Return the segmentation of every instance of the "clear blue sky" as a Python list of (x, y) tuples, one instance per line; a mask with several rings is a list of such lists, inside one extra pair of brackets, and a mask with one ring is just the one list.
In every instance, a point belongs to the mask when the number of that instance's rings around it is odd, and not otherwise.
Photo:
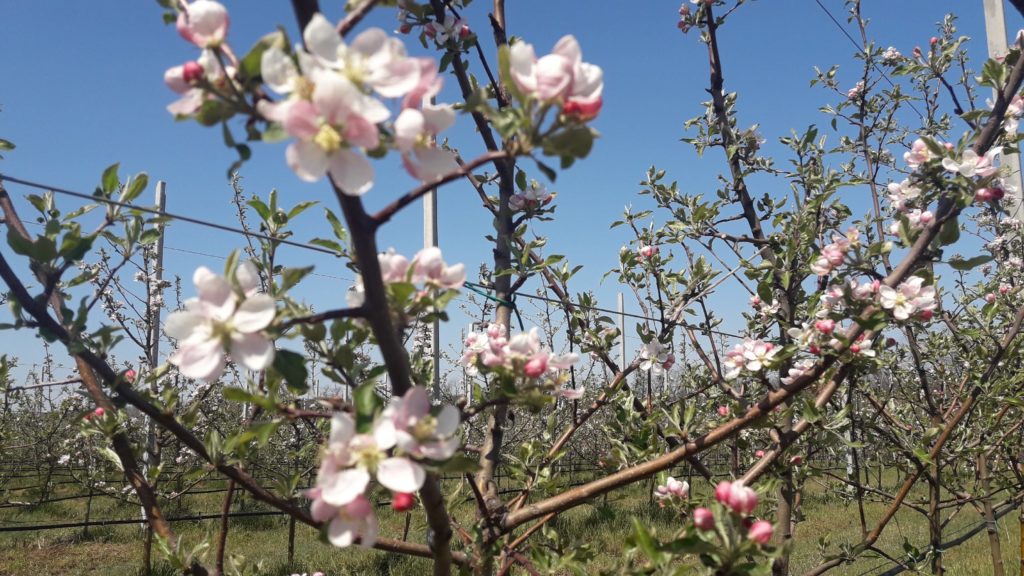
[[(5, 34), (0, 35), (0, 136), (19, 146), (0, 163), (0, 172), (89, 192), (105, 166), (118, 161), (125, 172), (147, 171), (152, 179), (167, 180), (170, 211), (231, 224), (235, 222), (225, 172), (235, 154), (222, 145), (219, 130), (174, 121), (163, 108), (176, 97), (162, 83), (164, 69), (196, 57), (196, 51), (163, 23), (155, 1), (5, 2), (0, 7)], [(681, 139), (683, 121), (700, 113), (708, 81), (706, 51), (694, 33), (684, 36), (676, 28), (678, 1), (600, 2), (577, 0), (524, 0), (508, 3), (508, 30), (534, 44), (541, 55), (564, 33), (576, 34), (586, 60), (601, 65), (605, 74), (605, 105), (594, 126), (603, 134), (590, 157), (558, 177), (558, 220), (535, 227), (554, 250), (587, 267), (576, 279), (574, 290), (596, 289), (606, 306), (614, 307), (615, 285), (598, 285), (601, 275), (616, 264), (618, 248), (628, 239), (624, 231), (607, 229), (626, 204), (646, 205), (635, 193), (648, 165), (665, 168), (686, 192), (712, 191), (724, 166), (718, 149), (701, 159)], [(738, 92), (741, 125), (760, 124), (768, 155), (781, 150), (775, 139), (813, 123), (827, 126), (827, 119), (816, 110), (832, 97), (808, 86), (814, 68), (839, 63), (843, 84), (852, 86), (860, 72), (851, 45), (813, 0), (750, 1), (721, 30), (726, 89)], [(985, 50), (981, 0), (864, 0), (864, 13), (871, 18), (871, 35), (882, 47), (892, 45), (905, 54), (926, 43), (945, 13), (957, 11), (961, 33), (974, 39), (971, 50), (978, 68)], [(482, 240), (491, 223), (469, 186), (461, 183), (443, 189), (440, 196), (440, 243), (448, 262), (465, 262), (469, 270), (491, 259), (490, 247)], [(247, 191), (263, 194), (277, 187), (285, 204), (314, 198), (332, 205), (327, 185), (301, 183), (284, 164), (284, 144), (254, 145), (254, 158), (241, 169)], [(289, 2), (223, 0), (233, 17), (229, 40), (241, 54), (262, 35), (283, 23), (294, 41), (299, 38)], [(241, 246), (241, 238), (177, 222), (168, 229), (167, 247), (222, 255)], [(413, 207), (383, 230), (380, 243), (411, 255), (422, 241), (420, 211)], [(381, 163), (375, 188), (364, 198), (372, 209), (417, 184), (392, 164)], [(308, 298), (320, 307), (339, 300), (348, 283), (315, 276), (309, 281)], [(222, 267), (217, 259), (168, 250), (166, 269), (187, 279), (196, 266)], [(38, 342), (3, 331), (0, 348), (31, 363), (40, 356)], [(467, 118), (448, 136), (468, 159), (483, 150)], [(318, 208), (304, 215), (295, 239), (304, 240), (326, 233)], [(331, 259), (303, 252), (294, 264), (315, 263), (323, 274), (351, 276)], [(477, 0), (466, 13), (472, 26), (487, 37), (486, 2)], [(381, 8), (364, 25), (395, 29), (394, 10)], [(717, 302), (722, 311), (746, 305), (746, 295), (727, 290)], [(847, 28), (843, 1), (822, 0)], [(330, 20), (341, 18), (343, 1), (323, 2)], [(1022, 19), (1007, 5), (1009, 30), (1020, 28)], [(444, 339), (458, 338), (461, 321), (447, 326)], [(445, 93), (454, 101), (454, 79), (449, 78)], [(29, 191), (10, 185), (16, 198)], [(69, 210), (74, 200), (59, 199)]]

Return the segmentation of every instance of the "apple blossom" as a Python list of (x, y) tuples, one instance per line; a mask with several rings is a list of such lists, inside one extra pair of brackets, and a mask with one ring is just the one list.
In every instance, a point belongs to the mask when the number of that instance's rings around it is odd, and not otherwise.
[(640, 352), (640, 356), (642, 361), (639, 367), (641, 370), (650, 371), (655, 375), (663, 374), (666, 369), (671, 367), (669, 349), (656, 339), (653, 339), (649, 342), (644, 344)]
[(428, 285), (440, 288), (455, 289), (461, 288), (465, 282), (466, 276), (464, 265), (460, 263), (449, 267), (444, 261), (440, 249), (436, 247), (428, 247), (417, 253), (413, 259), (413, 267), (412, 282), (423, 282)]
[(584, 119), (596, 117), (602, 105), (603, 75), (601, 68), (595, 65), (583, 62), (578, 42), (572, 35), (562, 37), (556, 44), (552, 53), (537, 59), (532, 45), (520, 41), (511, 46), (509, 54), (511, 76), (518, 89), (529, 96), (543, 102), (561, 104), (565, 112), (574, 114)]
[(975, 191), (974, 197), (975, 201), (984, 203), (985, 202), (1000, 200), (1005, 196), (1005, 192), (1002, 188), (994, 187), (990, 188), (986, 187), (984, 188), (980, 188)]
[(759, 449), (755, 451), (755, 457), (758, 458), (763, 458), (765, 455), (765, 451), (761, 449)]
[(923, 140), (919, 138), (912, 143), (911, 150), (904, 153), (904, 159), (910, 168), (916, 169), (923, 164), (929, 161), (934, 157), (931, 151)]
[(995, 294), (990, 292), (990, 293), (985, 294), (984, 299), (987, 303), (991, 304), (995, 303), (997, 298)]
[(211, 0), (196, 0), (190, 3), (185, 3), (176, 21), (176, 26), (179, 33), (185, 40), (194, 44), (201, 48), (216, 48), (222, 44), (226, 36), (229, 25), (229, 16), (225, 7), (218, 2)]
[(401, 41), (395, 38), (390, 38), (385, 31), (379, 28), (370, 28), (357, 35), (350, 46), (346, 45), (336, 28), (320, 13), (313, 16), (303, 33), (303, 38), (310, 53), (322, 66), (346, 76), (353, 84), (369, 86), (381, 96), (387, 98), (401, 97), (415, 88), (420, 80), (421, 65), (416, 59), (408, 57)]
[(392, 443), (404, 452), (418, 458), (426, 458), (434, 460), (446, 460), (452, 457), (460, 444), (457, 434), (460, 417), (459, 410), (450, 405), (442, 406), (436, 416), (431, 414), (431, 405), (428, 392), (422, 386), (414, 386), (403, 397), (392, 399), (389, 405), (382, 413), (375, 434), (378, 438), (389, 434), (393, 434), (393, 443), (389, 438), (388, 443)]
[(741, 480), (731, 482), (727, 481), (722, 481), (716, 486), (715, 497), (719, 502), (727, 506), (737, 514), (746, 515), (750, 514), (757, 507), (758, 499), (756, 492), (745, 486)]
[(898, 320), (903, 321), (921, 312), (934, 310), (937, 305), (935, 298), (935, 288), (931, 286), (923, 286), (924, 278), (915, 276), (903, 282), (895, 289), (882, 285), (879, 290), (880, 305), (885, 309), (893, 311), (893, 316)]
[(524, 190), (516, 192), (510, 199), (509, 203), (511, 210), (516, 211), (531, 210), (548, 203), (553, 199), (553, 194), (542, 184), (532, 180), (529, 187)]
[(888, 64), (892, 64), (896, 62), (902, 58), (901, 54), (895, 47), (889, 46), (882, 54), (882, 61)]
[(424, 27), (424, 33), (435, 41), (439, 47), (447, 45), (450, 40), (458, 39), (463, 40), (469, 37), (471, 33), (469, 26), (461, 19), (455, 17), (452, 13), (447, 13), (442, 23), (434, 22), (428, 22)]
[(942, 163), (943, 167), (949, 172), (961, 174), (962, 176), (970, 178), (976, 176), (984, 178), (993, 175), (998, 171), (998, 167), (994, 165), (994, 161), (1002, 152), (1002, 147), (996, 147), (989, 149), (982, 157), (970, 149), (965, 151), (962, 156), (960, 162), (958, 162), (952, 158), (943, 158)]
[(404, 282), (408, 281), (408, 272), (410, 264), (406, 257), (398, 253), (392, 248), (386, 252), (378, 254), (378, 262), (381, 270), (382, 278), (385, 283), (391, 283)]
[(638, 256), (640, 260), (647, 260), (651, 258), (659, 253), (659, 248), (656, 246), (645, 245), (641, 245), (637, 250)]
[(664, 500), (673, 498), (688, 499), (690, 487), (687, 482), (678, 480), (670, 476), (664, 485), (658, 485), (654, 491), (654, 497), (659, 500)]
[(354, 419), (347, 414), (338, 412), (332, 418), (330, 435), (319, 470), (315, 487), (318, 491), (314, 500), (314, 508), (318, 502), (328, 506), (342, 507), (362, 497), (372, 477), (392, 492), (415, 492), (421, 488), (425, 479), (425, 471), (420, 465), (409, 458), (401, 456), (388, 456), (388, 452), (398, 441), (394, 425), (383, 418), (377, 420), (371, 433), (357, 433)]
[(773, 527), (770, 522), (762, 520), (758, 520), (751, 526), (747, 534), (748, 538), (762, 545), (768, 544), (773, 536)]
[(213, 381), (220, 377), (225, 365), (225, 353), (250, 370), (261, 370), (270, 366), (274, 358), (274, 344), (260, 332), (269, 326), (276, 314), (275, 300), (267, 294), (257, 294), (258, 276), (253, 265), (247, 262), (239, 266), (235, 276), (241, 295), (225, 278), (218, 276), (205, 267), (198, 268), (192, 277), (199, 296), (185, 301), (185, 309), (169, 314), (164, 331), (168, 336), (179, 341), (179, 347), (168, 359), (187, 377)]
[(834, 320), (830, 319), (823, 319), (815, 322), (815, 328), (823, 334), (831, 334), (835, 328), (835, 324)]
[(911, 184), (909, 179), (905, 179), (898, 183), (889, 183), (887, 187), (888, 193), (887, 197), (892, 207), (896, 210), (901, 212), (908, 209), (908, 204), (921, 196), (921, 189)]
[(436, 105), (424, 104), (422, 109), (410, 108), (404, 109), (395, 121), (395, 145), (402, 154), (403, 164), (410, 175), (423, 181), (433, 181), (458, 168), (455, 155), (452, 151), (437, 147), (434, 141), (437, 135), (455, 123), (455, 114), (451, 105)]
[(727, 417), (730, 413), (730, 409), (728, 406), (722, 405), (717, 408), (718, 415), (722, 417)]
[(187, 117), (197, 112), (204, 102), (215, 97), (199, 86), (201, 80), (214, 86), (222, 88), (229, 82), (233, 82), (236, 70), (234, 66), (223, 67), (212, 50), (204, 49), (196, 60), (170, 68), (164, 73), (164, 83), (175, 93), (182, 95), (180, 99), (168, 105), (166, 109), (176, 117)]
[(715, 525), (714, 514), (710, 509), (703, 507), (698, 507), (693, 512), (693, 519), (695, 527), (701, 530), (706, 531), (714, 529)]
[(579, 358), (577, 354), (554, 355), (540, 343), (538, 328), (533, 328), (528, 332), (518, 334), (509, 339), (504, 338), (504, 326), (492, 323), (484, 333), (471, 332), (465, 341), (465, 349), (459, 363), (467, 368), (467, 372), (473, 375), (478, 374), (481, 366), (491, 371), (502, 370), (517, 376), (521, 375), (533, 379), (540, 378), (547, 374), (569, 369)]
[(865, 89), (865, 84), (863, 80), (857, 82), (854, 86), (847, 91), (847, 98), (850, 100), (855, 100), (860, 97)]

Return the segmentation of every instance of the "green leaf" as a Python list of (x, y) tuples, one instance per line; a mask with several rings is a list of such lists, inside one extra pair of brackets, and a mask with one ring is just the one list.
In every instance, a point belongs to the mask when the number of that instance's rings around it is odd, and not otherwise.
[(157, 229), (151, 229), (144, 230), (139, 239), (139, 244), (145, 246), (156, 242), (160, 238), (161, 232)]
[(246, 390), (236, 387), (225, 386), (222, 390), (222, 394), (225, 399), (229, 401), (243, 403), (252, 401), (254, 396)]
[(298, 395), (304, 394), (308, 389), (307, 379), (308, 373), (303, 355), (289, 350), (278, 350), (275, 356), (273, 367), (284, 379), (289, 390)]
[(234, 111), (231, 106), (226, 103), (219, 100), (206, 100), (195, 114), (195, 120), (200, 124), (204, 126), (213, 126), (230, 118), (234, 115)]
[(319, 201), (305, 201), (298, 204), (288, 211), (287, 216), (289, 220), (297, 216), (311, 207), (317, 204)]
[(281, 273), (281, 284), (278, 291), (282, 292), (287, 291), (296, 285), (306, 276), (313, 271), (314, 266), (306, 266), (308, 267), (296, 268), (285, 268)]
[(148, 175), (144, 172), (143, 172), (136, 175), (130, 182), (121, 198), (121, 201), (126, 202), (130, 202), (137, 198), (146, 188), (148, 184)]
[(375, 380), (370, 380), (355, 389), (353, 393), (353, 399), (356, 412), (356, 418), (357, 430), (360, 432), (368, 432), (372, 427), (376, 414), (383, 406), (383, 400), (375, 393)]
[(657, 543), (645, 525), (638, 519), (634, 517), (632, 520), (634, 527), (634, 539), (637, 546), (653, 563), (658, 563), (661, 558), (661, 553), (658, 549)]
[(115, 163), (106, 168), (103, 173), (101, 179), (103, 192), (109, 196), (118, 190), (120, 184), (118, 176), (119, 163)]
[(332, 227), (333, 232), (336, 238), (344, 242), (347, 238), (347, 231), (335, 214), (328, 209), (325, 208), (325, 215)]
[(964, 259), (958, 256), (950, 259), (947, 263), (953, 268), (960, 271), (968, 271), (976, 267), (987, 263), (993, 261), (993, 257), (990, 255), (982, 255), (968, 259)]
[(9, 141), (4, 139), (0, 139), (0, 150), (7, 151), (16, 149), (16, 145)]
[(247, 205), (253, 208), (258, 214), (263, 221), (269, 221), (271, 214), (269, 209), (265, 203), (261, 200), (257, 198), (253, 198), (247, 202)]
[(549, 181), (553, 183), (556, 181), (557, 175), (556, 171), (539, 160), (535, 160), (537, 166), (540, 171), (545, 174)]
[(31, 256), (33, 252), (33, 245), (32, 241), (24, 238), (12, 228), (8, 228), (7, 240), (8, 244), (16, 254), (24, 256)]
[(939, 243), (944, 246), (955, 243), (960, 238), (960, 231), (957, 217), (952, 217), (945, 221), (942, 226), (938, 236)]
[(562, 131), (550, 137), (543, 142), (543, 150), (546, 155), (563, 157), (563, 165), (566, 157), (570, 159), (586, 157), (592, 148), (594, 135), (590, 128), (584, 125), (578, 125)]

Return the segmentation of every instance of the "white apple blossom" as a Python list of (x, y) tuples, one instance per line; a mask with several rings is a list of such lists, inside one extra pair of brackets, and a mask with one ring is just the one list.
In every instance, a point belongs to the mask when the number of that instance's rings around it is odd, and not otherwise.
[(381, 415), (381, 422), (377, 434), (393, 433), (395, 445), (404, 452), (418, 458), (426, 458), (434, 460), (446, 460), (451, 458), (460, 445), (460, 440), (456, 434), (460, 420), (460, 412), (452, 405), (442, 405), (436, 416), (431, 414), (431, 405), (429, 395), (423, 386), (412, 387), (402, 398), (393, 398), (389, 405)]
[(784, 385), (789, 385), (791, 384), (803, 376), (812, 372), (815, 365), (815, 361), (808, 359), (796, 361), (788, 371), (787, 376), (782, 378), (781, 381)]
[(893, 209), (902, 212), (908, 210), (908, 203), (912, 202), (921, 196), (921, 189), (911, 184), (909, 179), (905, 179), (898, 183), (889, 183), (887, 187), (888, 193), (887, 197)]
[(665, 366), (669, 361), (671, 355), (668, 348), (655, 338), (641, 347), (640, 356), (642, 361), (639, 367), (641, 370), (650, 371), (655, 375), (663, 374), (665, 370)]
[(412, 282), (423, 282), (428, 285), (435, 286), (440, 288), (457, 289), (462, 287), (466, 278), (465, 266), (461, 263), (449, 267), (444, 261), (440, 249), (436, 247), (428, 247), (417, 253), (413, 259), (413, 268)]
[(879, 288), (879, 301), (881, 306), (888, 310), (892, 310), (895, 319), (902, 321), (924, 312), (929, 313), (936, 308), (935, 290), (934, 286), (923, 286), (924, 279), (915, 275), (894, 288), (883, 285)]
[(385, 31), (379, 28), (370, 28), (357, 35), (350, 46), (345, 44), (344, 40), (333, 25), (319, 12), (310, 21), (303, 33), (305, 44), (315, 59), (325, 67), (343, 74), (354, 84), (368, 86), (385, 98), (401, 97), (414, 89), (419, 82), (421, 67), (417, 59), (408, 57), (403, 43), (396, 38), (389, 37)]
[(422, 109), (407, 108), (402, 111), (395, 121), (395, 145), (402, 154), (403, 164), (410, 175), (422, 181), (433, 181), (457, 169), (458, 166), (454, 152), (438, 147), (434, 141), (437, 135), (455, 123), (455, 113), (451, 105), (438, 105), (424, 104)]
[(602, 106), (603, 72), (599, 66), (583, 62), (579, 44), (573, 36), (565, 35), (557, 42), (552, 53), (537, 59), (532, 45), (520, 41), (511, 46), (509, 54), (511, 73), (513, 80), (520, 91), (543, 102), (562, 104), (567, 114), (574, 114), (586, 119), (595, 117)]
[(179, 33), (184, 39), (202, 48), (216, 48), (222, 44), (227, 34), (230, 19), (226, 8), (218, 2), (211, 0), (196, 0), (190, 3), (185, 3), (177, 19), (176, 26)]
[(689, 498), (690, 487), (688, 482), (678, 480), (670, 476), (667, 479), (664, 485), (658, 485), (654, 491), (654, 497), (658, 500), (665, 500), (674, 498), (685, 499)]
[(449, 13), (445, 17), (443, 22), (439, 23), (432, 21), (424, 25), (424, 33), (435, 41), (439, 47), (447, 45), (450, 40), (468, 38), (471, 32), (469, 27), (462, 19), (456, 18), (453, 14)]
[(542, 184), (536, 181), (532, 181), (528, 187), (522, 191), (518, 191), (511, 197), (509, 202), (510, 208), (514, 211), (519, 211), (535, 209), (548, 203), (552, 200), (553, 194)]
[(904, 160), (912, 169), (916, 169), (923, 164), (931, 160), (934, 156), (923, 140), (919, 138), (913, 142), (912, 146), (910, 151), (904, 153)]
[(942, 165), (947, 171), (960, 174), (965, 177), (970, 178), (976, 176), (984, 178), (993, 175), (999, 170), (995, 164), (995, 160), (1002, 152), (1002, 147), (993, 147), (982, 156), (969, 149), (964, 152), (959, 162), (951, 158), (943, 158)]
[(169, 337), (178, 340), (178, 349), (168, 358), (186, 377), (214, 381), (222, 374), (226, 361), (224, 353), (228, 352), (235, 361), (252, 370), (263, 370), (272, 364), (275, 353), (273, 344), (261, 331), (270, 325), (276, 314), (274, 299), (268, 295), (256, 293), (259, 286), (257, 272), (251, 263), (245, 262), (235, 271), (240, 295), (226, 279), (215, 274), (205, 267), (198, 268), (192, 278), (199, 296), (185, 301), (185, 309), (169, 315), (164, 330)]

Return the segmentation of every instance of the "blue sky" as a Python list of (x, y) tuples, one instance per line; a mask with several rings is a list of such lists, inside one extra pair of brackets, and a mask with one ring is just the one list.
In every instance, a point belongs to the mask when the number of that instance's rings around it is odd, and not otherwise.
[[(235, 222), (225, 172), (235, 154), (222, 145), (219, 130), (173, 120), (163, 108), (176, 97), (162, 83), (164, 69), (195, 57), (197, 52), (162, 21), (155, 1), (106, 2), (5, 2), (0, 7), (5, 33), (0, 36), (0, 136), (19, 146), (0, 162), (0, 173), (90, 192), (105, 166), (119, 161), (125, 173), (143, 172), (168, 182), (168, 210), (230, 224)], [(545, 54), (563, 33), (576, 34), (586, 59), (604, 68), (605, 105), (594, 126), (602, 135), (590, 157), (562, 174), (551, 188), (558, 192), (558, 220), (537, 225), (535, 233), (548, 236), (553, 250), (586, 267), (573, 284), (576, 291), (595, 289), (605, 306), (614, 307), (615, 286), (599, 278), (616, 263), (618, 248), (628, 239), (623, 230), (607, 230), (627, 203), (642, 207), (638, 183), (649, 165), (665, 168), (685, 192), (712, 192), (724, 165), (720, 150), (710, 151), (702, 160), (683, 142), (683, 121), (702, 112), (708, 81), (706, 50), (694, 33), (683, 35), (676, 28), (678, 1), (600, 2), (577, 0), (524, 0), (508, 3), (508, 28)], [(813, 0), (761, 1), (745, 4), (720, 32), (727, 90), (739, 92), (740, 125), (758, 124), (768, 140), (765, 151), (784, 163), (777, 137), (817, 122), (829, 136), (828, 119), (816, 110), (835, 97), (808, 86), (814, 68), (839, 63), (843, 86), (852, 86), (859, 75), (859, 64), (850, 57), (853, 47)], [(978, 69), (985, 50), (981, 1), (865, 0), (862, 8), (871, 21), (870, 36), (909, 55), (915, 45), (925, 46), (945, 12), (958, 12), (960, 33), (974, 39), (971, 49)], [(469, 186), (459, 182), (440, 191), (440, 244), (449, 262), (465, 262), (471, 271), (492, 256), (483, 238), (491, 223)], [(255, 144), (253, 159), (242, 168), (246, 191), (262, 194), (277, 188), (285, 205), (313, 198), (332, 206), (327, 185), (301, 183), (284, 164), (284, 144)], [(224, 255), (243, 244), (238, 237), (177, 222), (167, 232), (167, 272), (189, 278), (196, 265), (220, 268), (219, 260), (178, 250)], [(299, 37), (289, 3), (223, 0), (233, 16), (229, 39), (239, 53), (281, 22), (294, 40)], [(421, 213), (414, 207), (385, 227), (379, 243), (411, 255), (421, 244)], [(365, 198), (370, 208), (380, 206), (417, 183), (389, 162), (381, 162), (376, 186)], [(334, 278), (312, 277), (305, 295), (320, 308), (339, 299), (348, 283)], [(31, 363), (40, 357), (38, 341), (0, 332), (1, 349)], [(470, 159), (484, 150), (466, 118), (447, 136)], [(285, 251), (295, 256), (294, 264), (314, 263), (323, 274), (346, 277), (351, 275), (329, 257)], [(303, 216), (295, 238), (302, 241), (327, 232), (317, 208)], [(488, 39), (486, 13), (489, 3), (477, 0), (465, 13), (471, 25)], [(362, 25), (395, 29), (394, 10), (380, 9)], [(727, 289), (716, 302), (722, 311), (746, 305), (746, 295)], [(839, 0), (822, 1), (845, 24), (845, 8)], [(323, 2), (329, 19), (340, 19), (342, 2)], [(450, 78), (440, 100), (454, 100), (455, 80)], [(445, 328), (445, 341), (457, 337), (462, 321)], [(1016, 30), (1022, 22), (1008, 5), (1009, 30)], [(16, 198), (30, 191), (8, 185)], [(68, 209), (77, 204), (68, 198), (59, 200)], [(781, 182), (768, 192), (783, 192)]]

